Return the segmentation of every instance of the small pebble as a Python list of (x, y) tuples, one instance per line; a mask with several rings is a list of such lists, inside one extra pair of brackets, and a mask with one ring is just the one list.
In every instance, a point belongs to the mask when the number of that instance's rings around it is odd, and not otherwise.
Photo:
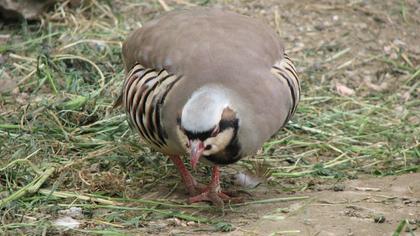
[(290, 209), (286, 208), (281, 208), (279, 209), (281, 213), (289, 213), (290, 211)]
[(197, 225), (197, 223), (193, 221), (190, 221), (185, 224), (188, 226), (193, 226)]
[(338, 184), (333, 186), (333, 191), (337, 192), (340, 191), (344, 191), (345, 187), (346, 186), (342, 184)]
[(64, 216), (64, 217), (59, 218), (54, 221), (53, 224), (55, 226), (61, 228), (70, 229), (74, 229), (79, 227), (81, 223), (77, 220), (73, 219), (73, 218), (68, 216)]
[(384, 215), (380, 214), (376, 215), (374, 217), (374, 222), (377, 223), (384, 223), (386, 219)]

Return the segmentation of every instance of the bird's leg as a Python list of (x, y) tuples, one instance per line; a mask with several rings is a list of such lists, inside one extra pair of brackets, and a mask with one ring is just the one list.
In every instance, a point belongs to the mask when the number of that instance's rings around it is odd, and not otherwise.
[(241, 199), (239, 198), (233, 198), (221, 191), (220, 182), (220, 171), (218, 166), (213, 166), (212, 172), (212, 176), (210, 184), (207, 187), (201, 194), (189, 198), (189, 203), (192, 203), (206, 201), (211, 202), (215, 205), (221, 207), (223, 207), (224, 203), (224, 201), (241, 201)]
[(191, 174), (187, 169), (180, 157), (176, 155), (172, 155), (168, 157), (173, 161), (173, 162), (179, 171), (181, 175), (181, 177), (190, 195), (190, 196), (194, 196), (198, 194), (203, 191), (203, 187), (199, 186), (199, 185)]

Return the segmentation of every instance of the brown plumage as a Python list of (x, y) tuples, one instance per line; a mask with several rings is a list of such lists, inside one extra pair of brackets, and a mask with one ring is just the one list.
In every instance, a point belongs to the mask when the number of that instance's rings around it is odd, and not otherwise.
[[(267, 139), (277, 132), (294, 115), (300, 96), (300, 85), (294, 66), (285, 53), (283, 46), (273, 30), (256, 20), (242, 15), (217, 9), (199, 8), (195, 9), (170, 12), (155, 20), (149, 22), (129, 36), (123, 46), (123, 58), (127, 75), (120, 100), (125, 108), (130, 122), (144, 139), (156, 150), (169, 155), (179, 169), (190, 193), (195, 194), (202, 192), (200, 196), (191, 198), (191, 202), (205, 200), (219, 204), (229, 198), (221, 192), (218, 183), (218, 165), (230, 164), (245, 156), (254, 154)], [(194, 168), (201, 156), (214, 165), (212, 182), (206, 190), (198, 189), (197, 184), (178, 157), (187, 153), (191, 155), (191, 163)]]

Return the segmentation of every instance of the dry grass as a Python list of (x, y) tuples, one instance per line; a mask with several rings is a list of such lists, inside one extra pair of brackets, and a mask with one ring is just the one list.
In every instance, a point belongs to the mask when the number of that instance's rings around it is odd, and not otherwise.
[[(380, 176), (414, 172), (420, 170), (419, 133), (420, 102), (419, 97), (420, 53), (414, 39), (418, 37), (419, 11), (410, 4), (418, 4), (414, 1), (392, 1), (386, 4), (372, 2), (364, 3), (358, 1), (322, 2), (294, 5), (292, 1), (285, 1), (278, 7), (271, 1), (115, 1), (111, 6), (109, 1), (89, 0), (80, 5), (70, 7), (68, 0), (56, 5), (55, 9), (44, 16), (41, 24), (2, 25), (0, 34), (9, 34), (11, 39), (0, 45), (0, 57), (5, 58), (0, 71), (3, 80), (12, 80), (18, 85), (11, 91), (0, 91), (0, 233), (40, 234), (58, 232), (51, 224), (61, 210), (73, 206), (83, 208), (83, 230), (74, 230), (74, 234), (88, 233), (122, 235), (138, 227), (147, 228), (161, 219), (176, 218), (186, 222), (201, 222), (205, 231), (230, 231), (234, 225), (212, 213), (216, 210), (206, 205), (187, 205), (182, 201), (174, 201), (161, 196), (157, 199), (147, 193), (158, 186), (165, 188), (168, 197), (178, 185), (172, 177), (177, 176), (167, 159), (142, 145), (135, 133), (130, 131), (122, 112), (110, 109), (121, 85), (123, 76), (121, 56), (121, 43), (130, 30), (165, 10), (193, 5), (221, 5), (226, 8), (264, 19), (277, 29), (285, 40), (290, 56), (295, 59), (303, 81), (303, 98), (296, 116), (286, 129), (264, 145), (263, 153), (254, 158), (242, 161), (239, 166), (252, 168), (262, 161), (268, 166), (270, 184), (276, 186), (286, 178), (310, 176), (314, 178), (355, 178), (361, 174)], [(274, 198), (267, 201), (295, 200), (300, 198)], [(336, 92), (341, 85), (350, 95)], [(242, 206), (232, 204), (230, 211)], [(303, 188), (297, 185), (292, 191)], [(291, 9), (285, 13), (279, 9)]]

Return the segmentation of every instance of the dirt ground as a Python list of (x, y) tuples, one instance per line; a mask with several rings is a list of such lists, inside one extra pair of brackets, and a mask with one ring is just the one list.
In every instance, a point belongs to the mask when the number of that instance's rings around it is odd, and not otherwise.
[[(47, 236), (58, 211), (76, 204), (87, 208), (79, 219), (82, 226), (75, 230), (64, 231), (53, 229), (51, 234), (84, 235), (90, 230), (117, 229), (116, 235), (303, 235), (314, 236), (335, 235), (362, 236), (391, 235), (402, 221), (407, 222), (400, 235), (420, 235), (420, 173), (409, 173), (420, 169), (419, 136), (412, 130), (420, 128), (419, 104), (420, 20), (420, 0), (321, 0), (213, 0), (207, 6), (228, 9), (260, 19), (276, 30), (284, 42), (286, 50), (295, 63), (302, 80), (302, 101), (294, 122), (309, 129), (290, 127), (275, 139), (284, 141), (272, 146), (265, 158), (270, 160), (271, 167), (279, 173), (293, 174), (310, 170), (318, 163), (325, 163), (345, 154), (348, 162), (328, 169), (327, 175), (303, 174), (298, 178), (269, 177), (273, 180), (241, 193), (247, 205), (226, 208), (224, 215), (216, 209), (187, 208), (183, 205), (186, 197), (184, 188), (179, 184), (179, 176), (166, 160), (142, 147), (137, 140), (129, 142), (124, 129), (124, 135), (98, 125), (92, 136), (106, 144), (96, 149), (84, 146), (70, 145), (67, 139), (55, 136), (38, 145), (43, 136), (33, 133), (35, 141), (18, 140), (15, 145), (7, 135), (8, 147), (3, 149), (10, 161), (4, 161), (5, 166), (16, 158), (31, 157), (36, 165), (43, 166), (52, 163), (72, 167), (54, 175), (41, 187), (74, 194), (61, 198), (39, 193), (32, 200), (30, 195), (1, 213), (0, 231), (29, 234), (34, 228), (42, 232), (37, 222), (44, 222)], [(76, 33), (52, 40), (55, 48), (63, 48), (64, 52), (91, 56), (74, 45), (83, 37), (105, 40), (97, 45), (111, 48), (110, 55), (100, 57), (94, 54), (91, 59), (105, 71), (106, 78), (123, 77), (119, 44), (128, 32), (163, 12), (162, 2), (174, 9), (200, 5), (202, 1), (166, 0), (162, 1), (113, 1), (104, 19), (110, 22), (92, 32), (81, 23)], [(135, 202), (136, 199), (160, 200), (177, 206), (170, 210), (227, 222), (216, 229), (213, 223), (199, 223), (175, 217), (161, 217), (168, 208)], [(30, 68), (37, 72), (36, 52), (12, 47), (16, 55), (7, 62), (10, 74), (18, 78), (32, 78), (18, 73), (20, 60), (26, 57)], [(19, 108), (29, 104), (25, 99), (20, 106), (11, 97), (5, 104), (3, 124), (20, 124)], [(98, 117), (108, 115), (113, 99), (121, 89), (112, 82), (99, 101)], [(10, 177), (23, 180), (14, 187), (4, 187), (0, 193), (8, 194), (30, 182), (33, 176), (10, 168)], [(35, 143), (36, 154), (14, 155), (16, 148), (26, 143)], [(233, 173), (228, 166), (222, 169), (224, 187), (234, 187), (229, 180)], [(124, 202), (127, 209), (113, 209), (116, 205), (102, 203), (109, 199)], [(209, 179), (203, 168), (196, 176), (203, 182)], [(81, 199), (74, 196), (95, 196), (105, 200), (101, 203), (87, 198)], [(24, 82), (20, 89), (30, 94), (32, 84)], [(57, 13), (51, 22), (68, 22)], [(94, 210), (88, 208), (102, 204), (111, 208)], [(28, 121), (30, 125), (44, 127), (42, 121)], [(303, 197), (293, 201), (278, 201), (279, 198)], [(232, 166), (239, 169), (250, 164), (246, 161)], [(67, 126), (69, 133), (83, 137), (83, 132), (78, 133)], [(75, 122), (75, 126), (88, 128), (89, 124)], [(57, 148), (52, 154), (46, 151), (49, 145)], [(21, 137), (20, 129), (14, 128), (11, 132), (16, 132), (15, 137)], [(156, 207), (159, 217), (149, 217)], [(136, 207), (145, 207), (147, 211), (134, 211)], [(261, 203), (271, 199), (278, 199), (275, 203)], [(91, 142), (91, 135), (80, 142)], [(342, 176), (334, 176), (335, 167)], [(103, 9), (94, 5), (92, 12)], [(89, 86), (81, 83), (80, 90)], [(95, 134), (104, 132), (103, 138)], [(63, 70), (62, 75), (72, 74)], [(88, 69), (79, 69), (85, 74)], [(53, 99), (51, 104), (60, 103)], [(77, 110), (78, 115), (86, 112)], [(35, 48), (42, 47), (33, 43)], [(209, 206), (204, 203), (197, 206)], [(38, 97), (52, 92), (48, 91)]]
[(344, 188), (343, 191), (326, 190), (317, 192), (304, 193), (310, 196), (310, 200), (306, 201), (287, 203), (257, 207), (258, 211), (263, 211), (263, 217), (257, 217), (230, 235), (287, 235), (291, 234), (302, 235), (362, 235), (366, 236), (385, 235), (391, 235), (395, 230), (402, 219), (406, 219), (413, 223), (412, 227), (415, 236), (419, 231), (414, 231), (420, 224), (420, 173), (401, 176), (395, 176), (380, 178), (364, 178), (344, 182), (340, 184)]
[[(323, 181), (311, 179), (306, 179), (307, 183), (316, 184), (306, 190), (298, 193), (281, 193), (277, 187), (262, 185), (246, 192), (256, 200), (295, 197), (308, 197), (303, 200), (261, 204), (255, 204), (227, 210), (223, 213), (216, 211), (209, 212), (206, 214), (222, 218), (234, 225), (233, 231), (222, 234), (235, 236), (244, 235), (303, 235), (312, 236), (317, 235), (321, 236), (328, 235), (360, 235), (365, 236), (390, 235), (396, 230), (402, 219), (406, 219), (408, 223), (400, 235), (417, 235), (420, 229), (420, 173), (397, 176), (380, 177), (374, 178), (366, 176), (355, 180), (341, 181)], [(134, 234), (189, 235), (220, 235), (222, 232), (214, 232), (213, 227), (177, 220), (173, 218), (149, 223), (144, 227), (130, 232)], [(179, 188), (171, 198), (179, 200), (187, 197), (183, 194), (183, 189)], [(162, 190), (148, 195), (153, 199), (166, 191)]]

